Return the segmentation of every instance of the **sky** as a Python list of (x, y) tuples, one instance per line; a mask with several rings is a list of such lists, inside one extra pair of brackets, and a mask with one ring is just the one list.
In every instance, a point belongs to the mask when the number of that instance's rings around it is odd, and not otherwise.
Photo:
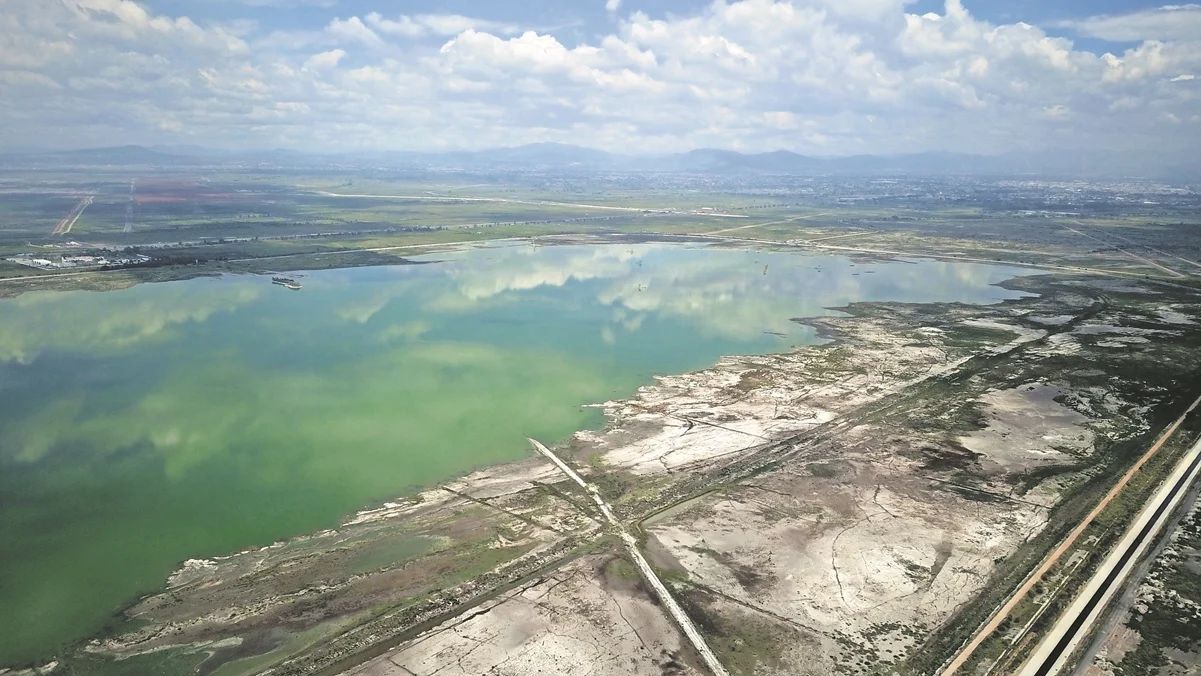
[(783, 149), (810, 155), (891, 154), (946, 151), (990, 154), (1092, 150), (1194, 156), (1201, 150), (1201, 4), (1166, 5), (1128, 0), (595, 0), (498, 2), (489, 0), (0, 0), (0, 150), (95, 147), (130, 144), (317, 151), (480, 149), (543, 142), (569, 143), (625, 153), (663, 153), (710, 147), (756, 152)]

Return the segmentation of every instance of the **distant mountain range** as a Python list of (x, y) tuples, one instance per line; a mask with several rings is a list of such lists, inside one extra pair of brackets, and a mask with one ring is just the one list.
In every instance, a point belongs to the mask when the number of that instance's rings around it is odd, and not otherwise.
[(1083, 177), (1142, 177), (1193, 180), (1201, 179), (1201, 161), (1168, 165), (1155, 154), (1121, 154), (1101, 152), (1047, 152), (1035, 154), (976, 155), (938, 152), (900, 155), (863, 155), (836, 157), (806, 156), (784, 150), (756, 153), (704, 148), (681, 153), (657, 155), (629, 155), (558, 143), (540, 143), (475, 151), (421, 152), (387, 151), (321, 154), (282, 150), (238, 152), (187, 146), (146, 147), (133, 145), (65, 151), (0, 154), (0, 166), (147, 166), (151, 167), (236, 165), (240, 166), (309, 167), (332, 166), (374, 168), (380, 167), (515, 171), (556, 170), (575, 172), (662, 172), (731, 175), (966, 175)]

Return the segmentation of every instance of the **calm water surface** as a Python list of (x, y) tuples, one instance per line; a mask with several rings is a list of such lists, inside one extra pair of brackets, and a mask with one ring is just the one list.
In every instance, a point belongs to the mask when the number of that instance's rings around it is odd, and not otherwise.
[(35, 293), (0, 301), (0, 609), (0, 665), (39, 658), (100, 629), (121, 605), (154, 588), (185, 558), (220, 554), (331, 526), (356, 509), (486, 465), (524, 456), (527, 436), (553, 441), (603, 421), (585, 404), (628, 395), (653, 375), (700, 369), (726, 354), (771, 352), (815, 342), (814, 331), (788, 319), (829, 313), (824, 308), (861, 300), (993, 302), (1019, 295), (992, 284), (1027, 271), (997, 266), (935, 262), (854, 263), (847, 258), (666, 244), (549, 246), (489, 245), (422, 258), (432, 264), (305, 272), (302, 292), (288, 291), (259, 276), (232, 276), (136, 286), (122, 291)]

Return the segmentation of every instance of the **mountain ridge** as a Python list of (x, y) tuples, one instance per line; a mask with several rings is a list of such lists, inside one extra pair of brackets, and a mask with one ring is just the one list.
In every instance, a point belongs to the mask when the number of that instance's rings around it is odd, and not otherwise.
[(315, 153), (282, 149), (250, 151), (236, 151), (187, 146), (155, 146), (125, 145), (67, 150), (0, 153), (0, 164), (13, 166), (74, 164), (82, 166), (182, 166), (213, 164), (259, 164), (284, 166), (291, 164), (391, 165), (412, 168), (518, 170), (557, 169), (576, 171), (602, 171), (788, 175), (1043, 175), (1093, 177), (1144, 176), (1195, 179), (1201, 176), (1201, 167), (1196, 162), (1165, 166), (1161, 158), (1121, 156), (1103, 151), (1075, 152), (1011, 153), (997, 155), (939, 152), (886, 155), (810, 156), (784, 149), (750, 153), (718, 148), (700, 148), (678, 153), (635, 155), (555, 142), (545, 142), (478, 150)]

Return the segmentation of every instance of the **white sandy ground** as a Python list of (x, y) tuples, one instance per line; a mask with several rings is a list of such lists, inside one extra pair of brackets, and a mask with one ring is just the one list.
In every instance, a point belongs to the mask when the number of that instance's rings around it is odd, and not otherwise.
[(651, 527), (652, 538), (687, 572), (691, 581), (766, 616), (786, 618), (810, 631), (810, 637), (827, 645), (807, 657), (815, 673), (830, 673), (840, 656), (838, 646), (848, 640), (882, 661), (899, 656), (913, 645), (916, 636), (878, 634), (881, 628), (893, 623), (922, 630), (936, 626), (982, 587), (998, 558), (1044, 527), (1046, 511), (1034, 505), (975, 501), (931, 488), (927, 482), (906, 473), (877, 474), (876, 466), (847, 463), (842, 466), (855, 474), (852, 483), (786, 473), (766, 477), (751, 487), (740, 487)]
[(1187, 315), (1181, 312), (1175, 307), (1169, 305), (1162, 306), (1156, 310), (1156, 314), (1159, 320), (1167, 324), (1180, 325), (1196, 325), (1196, 322)]
[(604, 499), (597, 487), (588, 483), (552, 451), (536, 440), (529, 439), (534, 448), (551, 462), (581, 488), (586, 491), (607, 522), (611, 533), (616, 534), (624, 544), (628, 558), (638, 570), (644, 583), (650, 587), (660, 605), (687, 639), (711, 676), (728, 676), (728, 672), (717, 658), (698, 629), (657, 574), (641, 551), (638, 539), (633, 536)]
[(1094, 434), (1086, 425), (1089, 421), (1088, 417), (1056, 401), (1066, 391), (1041, 382), (1011, 389), (989, 392), (979, 400), (988, 420), (987, 427), (959, 437), (958, 441), (967, 449), (985, 456), (987, 460), (1009, 470), (1028, 467), (1033, 462), (1062, 462), (1092, 449)]
[[(578, 445), (601, 451), (604, 465), (643, 474), (670, 472), (692, 465), (727, 457), (835, 419), (839, 413), (908, 387), (918, 381), (953, 370), (969, 357), (949, 358), (940, 329), (925, 326), (906, 332), (873, 331), (866, 326), (852, 355), (854, 369), (829, 368), (825, 354), (806, 351), (777, 355), (724, 358), (712, 369), (696, 373), (657, 378), (654, 384), (640, 388), (633, 399), (605, 403), (605, 412), (616, 424), (601, 432), (580, 432), (575, 436)], [(1015, 335), (1013, 340), (990, 351), (1000, 353), (1044, 336), (1045, 332), (998, 321), (977, 320), (964, 322), (967, 326), (1005, 331)]]
[(1128, 336), (1150, 336), (1168, 334), (1173, 332), (1157, 329), (1150, 329), (1102, 324), (1084, 324), (1075, 328), (1072, 333), (1076, 335), (1087, 335), (1118, 334)]
[[(707, 570), (715, 586), (732, 597), (745, 591), (720, 563), (705, 559), (698, 537), (739, 561), (772, 569), (772, 562), (785, 562), (792, 573), (777, 575), (778, 589), (756, 590), (754, 597), (770, 610), (814, 626), (826, 642), (835, 633), (860, 634), (891, 613), (910, 621), (903, 609), (921, 607), (931, 623), (951, 612), (986, 574), (994, 556), (1013, 548), (1023, 535), (1040, 529), (1044, 512), (1033, 504), (1016, 513), (999, 510), (969, 521), (948, 518), (943, 495), (933, 496), (922, 479), (898, 494), (887, 489), (836, 497), (834, 508), (820, 504), (831, 497), (815, 491), (812, 504), (765, 509), (762, 513), (745, 513), (730, 506), (731, 521), (714, 524), (712, 533), (703, 523), (653, 534), (703, 581)], [(804, 350), (790, 354), (726, 358), (705, 372), (658, 378), (630, 400), (603, 404), (611, 424), (604, 432), (578, 432), (572, 445), (589, 451), (604, 465), (643, 474), (669, 473), (725, 458), (835, 418), (840, 413), (960, 365), (970, 354), (949, 352), (942, 330), (928, 327), (899, 332), (859, 319), (854, 351), (832, 361), (824, 351)], [(627, 648), (615, 648), (611, 653), (589, 644), (597, 626), (578, 625), (578, 635), (556, 625), (555, 604), (531, 604), (513, 597), (463, 615), (452, 631), (453, 622), (353, 672), (354, 676), (426, 674), (439, 664), (446, 673), (563, 673), (644, 673), (660, 673), (653, 660), (614, 668), (612, 658)], [(477, 495), (503, 493), (547, 479), (554, 468), (522, 465), (478, 472), (458, 482), (459, 489)], [(1015, 340), (992, 351), (999, 352), (1044, 336), (1044, 332), (996, 321), (973, 321), (971, 326), (1009, 331)], [(405, 500), (357, 515), (352, 524), (402, 517), (416, 506)], [(907, 647), (911, 637), (889, 634), (874, 638), (881, 655)], [(420, 496), (423, 508), (447, 498), (432, 490)], [(904, 531), (905, 539), (881, 550), (875, 542)], [(749, 488), (753, 505), (763, 505), (773, 494)], [(776, 508), (801, 511), (801, 520), (781, 519)], [(838, 584), (843, 584), (839, 596), (810, 604)], [(988, 505), (954, 497), (976, 513)], [(947, 550), (948, 529), (954, 530), (959, 549)], [(922, 568), (938, 571), (926, 582), (914, 576)], [(678, 649), (678, 637), (673, 637), (668, 650)], [(763, 537), (746, 539), (748, 528)], [(830, 558), (842, 562), (835, 573)], [(562, 592), (579, 593), (566, 585)]]
[[(648, 526), (661, 566), (678, 566), (687, 573), (689, 584), (721, 599), (727, 616), (731, 605), (762, 618), (785, 618), (792, 629), (819, 646), (793, 667), (797, 673), (830, 674), (840, 660), (890, 661), (904, 655), (983, 587), (998, 561), (1045, 527), (1048, 506), (1055, 503), (1063, 486), (1055, 479), (1014, 500), (979, 500), (954, 493), (928, 481), (904, 446), (923, 443), (920, 437), (899, 436), (888, 430), (862, 425), (844, 431), (825, 462), (836, 474), (825, 479), (795, 464), (689, 504)], [(993, 472), (1012, 473), (1051, 462), (1069, 462), (1092, 451), (1098, 422), (1076, 409), (1085, 404), (1050, 382), (1033, 382), (985, 393), (975, 402), (986, 418), (986, 427), (955, 439)], [(1009, 487), (982, 485), (1003, 494)], [(1120, 406), (1116, 398), (1105, 406)]]
[[(950, 490), (926, 474), (912, 436), (866, 425), (840, 432), (831, 450), (835, 474), (816, 476), (802, 461), (687, 505), (648, 525), (650, 553), (659, 565), (683, 570), (692, 587), (716, 594), (712, 603), (787, 624), (821, 649), (794, 653), (810, 673), (830, 673), (833, 661), (852, 654), (886, 662), (902, 655), (979, 591), (998, 560), (1041, 529), (1061, 486), (1050, 480), (1018, 499), (978, 499)], [(705, 372), (659, 378), (628, 400), (603, 404), (610, 423), (603, 432), (579, 432), (573, 440), (577, 469), (587, 477), (591, 465), (655, 476), (715, 465), (761, 445), (787, 437), (935, 375), (956, 369), (973, 353), (949, 341), (941, 328), (898, 325), (892, 318), (857, 317), (841, 325), (850, 333), (847, 343), (774, 355), (725, 358)], [(677, 629), (644, 593), (598, 573), (594, 556), (548, 574), (546, 579), (473, 609), (350, 673), (357, 676), (479, 673), (653, 674), (694, 673), (693, 667), (670, 657), (682, 647)], [(976, 403), (989, 425), (958, 438), (986, 466), (1014, 471), (1087, 453), (1102, 428), (1089, 418), (1115, 412), (1088, 410), (1082, 401), (1056, 402), (1064, 393), (1055, 383), (1035, 382), (985, 393)], [(471, 504), (463, 495), (504, 504), (507, 496), (562, 479), (557, 470), (540, 458), (482, 470), (415, 496), (359, 512), (338, 529), (311, 535), (313, 551), (338, 546), (364, 529), (386, 529), (413, 522), (448, 523)], [(243, 570), (248, 574), (279, 563), (278, 544), (231, 557), (190, 561), (170, 580), (174, 589), (203, 587)], [(543, 548), (560, 534), (598, 527), (566, 505), (523, 512), (535, 525), (514, 524), (516, 536)], [(999, 320), (968, 320), (966, 326), (1006, 331), (1013, 339), (986, 351), (1000, 353), (1045, 336), (1046, 331)], [(1081, 334), (1063, 334), (1026, 351), (1036, 356), (1078, 350)], [(1142, 336), (1098, 324), (1082, 333), (1123, 340)], [(1047, 313), (1043, 326), (1062, 325), (1062, 317)], [(1008, 483), (978, 485), (1002, 493)]]
[(345, 676), (449, 676), (559, 674), (566, 676), (663, 676), (700, 674), (679, 655), (684, 652), (679, 634), (647, 594), (617, 573), (603, 571), (613, 560), (600, 556), (578, 559), (530, 586), (519, 588), (481, 606), (469, 610), (417, 638), (349, 672)]
[(1046, 326), (1060, 326), (1065, 324), (1075, 318), (1071, 315), (1037, 316), (1033, 315), (1027, 315), (1025, 319)]
[(1150, 342), (1148, 339), (1140, 337), (1125, 337), (1123, 338), (1116, 338), (1099, 341), (1095, 344), (1102, 347), (1119, 349), (1141, 344), (1146, 344)]
[[(834, 507), (821, 504), (842, 488), (815, 487), (811, 503), (767, 506), (774, 494), (755, 488), (713, 508), (715, 515), (730, 509), (730, 517), (652, 533), (697, 579), (734, 597), (746, 593), (737, 579), (703, 552), (709, 544), (743, 564), (775, 571), (775, 587), (755, 590), (754, 600), (768, 610), (813, 626), (823, 642), (835, 634), (861, 635), (888, 617), (935, 623), (967, 598), (988, 572), (993, 557), (1010, 550), (1026, 535), (1041, 528), (1044, 512), (1033, 504), (1015, 512), (956, 497), (934, 496), (924, 480), (915, 481), (897, 494), (886, 488), (833, 496)], [(942, 330), (925, 326), (900, 332), (859, 319), (855, 351), (832, 361), (824, 351), (804, 350), (790, 354), (726, 358), (705, 372), (658, 378), (630, 399), (603, 405), (612, 423), (604, 432), (578, 432), (572, 445), (598, 455), (601, 464), (643, 474), (665, 473), (720, 460), (835, 418), (839, 413), (958, 366), (971, 354), (948, 352)], [(608, 657), (581, 643), (592, 639), (550, 628), (556, 617), (544, 605), (535, 622), (528, 604), (511, 599), (450, 631), (450, 624), (365, 666), (354, 676), (425, 674), (437, 663), (444, 673), (483, 673), (503, 662), (501, 673), (536, 673), (537, 666), (513, 655), (552, 660), (550, 673), (576, 673), (585, 667), (568, 658), (563, 643), (576, 643), (575, 652), (591, 656), (588, 668), (607, 669)], [(478, 495), (509, 491), (550, 477), (523, 463), (519, 472), (506, 467), (476, 473), (460, 481), (460, 489)], [(1044, 332), (997, 321), (971, 321), (973, 327), (1006, 330), (1014, 340), (991, 351), (1001, 352), (1043, 336)], [(401, 517), (415, 506), (406, 500), (357, 515), (353, 523)], [(873, 640), (882, 657), (901, 652), (913, 638), (885, 632)], [(948, 516), (947, 498), (980, 517), (974, 520)], [(421, 496), (424, 508), (446, 498), (431, 491)], [(780, 518), (779, 510), (801, 513), (799, 520)], [(647, 663), (611, 673), (640, 673)], [(921, 569), (934, 571), (929, 580), (920, 580)], [(788, 481), (789, 477), (768, 477), (764, 483)], [(734, 507), (749, 499), (751, 512)], [(880, 539), (894, 540), (888, 548), (878, 547)], [(748, 529), (763, 537), (746, 539)], [(828, 594), (841, 583), (837, 598)], [(490, 615), (505, 622), (483, 621)], [(909, 610), (921, 608), (918, 619)], [(781, 562), (789, 572), (775, 570)]]
[(553, 482), (559, 480), (558, 472), (552, 467), (548, 467), (540, 459), (532, 458), (527, 460), (482, 469), (443, 484), (439, 487), (422, 492), (413, 498), (401, 501), (387, 502), (378, 507), (359, 511), (343, 525), (349, 526), (402, 517), (418, 510), (426, 510), (432, 506), (455, 501), (455, 494), (445, 491), (443, 487), (481, 499), (486, 499), (509, 494), (533, 487), (535, 482)]
[(15, 670), (8, 668), (0, 668), (0, 676), (46, 676), (55, 672), (59, 666), (59, 662), (55, 660), (37, 667)]
[[(856, 319), (855, 364), (867, 366), (862, 372), (826, 368), (827, 355), (811, 350), (775, 355), (725, 357), (706, 371), (656, 378), (653, 384), (640, 388), (631, 399), (602, 404), (610, 424), (603, 432), (581, 431), (574, 436), (578, 445), (602, 451), (604, 464), (646, 474), (663, 472), (736, 454), (830, 420), (841, 412), (901, 389), (930, 376), (953, 370), (967, 358), (948, 359), (940, 329), (921, 327), (908, 331), (889, 330), (887, 320)], [(445, 483), (445, 487), (480, 499), (506, 495), (561, 478), (556, 470), (537, 457), (522, 461), (486, 468)], [(346, 528), (399, 519), (441, 507), (452, 508), (463, 501), (441, 486), (360, 511), (341, 525)], [(1009, 323), (973, 319), (965, 325), (1008, 331), (1016, 337), (993, 351), (1001, 352), (1044, 336), (1044, 332)], [(173, 575), (172, 584), (223, 561), (287, 545), (282, 542), (210, 559), (190, 559)], [(749, 393), (731, 398), (726, 393), (743, 378), (751, 378)], [(290, 540), (332, 536), (336, 529)], [(765, 372), (769, 386), (753, 381)]]

